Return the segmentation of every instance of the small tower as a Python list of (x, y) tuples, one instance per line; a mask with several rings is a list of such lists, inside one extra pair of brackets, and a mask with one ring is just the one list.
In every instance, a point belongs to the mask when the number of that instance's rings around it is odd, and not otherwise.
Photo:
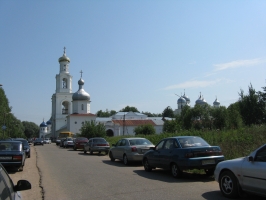
[(43, 121), (40, 125), (39, 138), (45, 138), (45, 136), (47, 133), (47, 125), (44, 121), (43, 119)]
[(84, 81), (82, 78), (82, 74), (83, 72), (81, 70), (81, 77), (79, 81), (78, 80), (79, 89), (78, 91), (74, 93), (72, 97), (73, 109), (73, 114), (85, 114), (90, 113), (90, 95), (83, 89)]
[(217, 95), (216, 98), (214, 102), (213, 101), (213, 106), (216, 108), (220, 107), (220, 103), (217, 99)]

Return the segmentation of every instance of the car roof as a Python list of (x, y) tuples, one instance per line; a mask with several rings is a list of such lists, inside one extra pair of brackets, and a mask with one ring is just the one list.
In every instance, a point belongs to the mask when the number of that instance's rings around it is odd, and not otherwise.
[(121, 138), (124, 139), (130, 140), (133, 139), (147, 139), (145, 138), (137, 137), (134, 137), (130, 138)]
[(11, 140), (9, 141), (5, 140), (1, 141), (3, 140), (0, 141), (2, 143), (21, 143), (22, 145), (22, 142), (17, 140), (18, 141)]

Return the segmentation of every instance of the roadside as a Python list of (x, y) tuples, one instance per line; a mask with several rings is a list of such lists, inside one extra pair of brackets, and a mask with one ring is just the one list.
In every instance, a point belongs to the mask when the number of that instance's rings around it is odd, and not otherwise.
[(9, 171), (8, 172), (15, 186), (18, 180), (27, 180), (31, 183), (32, 189), (23, 191), (20, 191), (20, 193), (22, 197), (22, 199), (27, 200), (27, 199), (34, 200), (40, 200), (44, 199), (42, 192), (43, 191), (41, 187), (40, 188), (41, 178), (38, 168), (37, 163), (37, 156), (38, 156), (35, 148), (33, 145), (29, 145), (31, 146), (31, 157), (26, 159), (25, 165), (22, 171), (17, 172)]

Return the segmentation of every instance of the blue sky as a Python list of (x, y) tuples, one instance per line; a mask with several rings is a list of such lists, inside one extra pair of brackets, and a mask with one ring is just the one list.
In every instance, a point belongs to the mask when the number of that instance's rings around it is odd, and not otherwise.
[(216, 97), (226, 107), (238, 100), (240, 88), (247, 92), (250, 82), (257, 91), (262, 91), (261, 87), (266, 86), (266, 11), (266, 1), (228, 1), (203, 1), (185, 1), (129, 0), (125, 1), (119, 0), (75, 1), (66, 0), (14, 1), (1, 0), (0, 5), (0, 57), (1, 63), (0, 84), (2, 84), (14, 115), (22, 121), (31, 121), (39, 125), (43, 120), (47, 121), (51, 115), (51, 98), (55, 90), (55, 77), (59, 72), (58, 58), (63, 55), (63, 47), (66, 47), (67, 56), (71, 59), (69, 71), (73, 77), (72, 82), (73, 93), (78, 90), (78, 82), (81, 70), (84, 72), (82, 76), (85, 82), (84, 89), (91, 95), (91, 113), (95, 113), (99, 110), (114, 110), (118, 111), (126, 106), (134, 106), (140, 111), (155, 113), (161, 113), (168, 106), (176, 110), (178, 95), (185, 93), (190, 99), (193, 107), (201, 92), (207, 102), (212, 105)]

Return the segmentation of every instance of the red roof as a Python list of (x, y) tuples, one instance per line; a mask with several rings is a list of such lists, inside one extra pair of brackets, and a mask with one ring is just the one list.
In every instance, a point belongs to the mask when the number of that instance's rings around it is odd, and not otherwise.
[(126, 126), (134, 126), (147, 125), (151, 125), (155, 126), (156, 124), (151, 120), (112, 120), (115, 124), (119, 124), (121, 126), (125, 125)]

